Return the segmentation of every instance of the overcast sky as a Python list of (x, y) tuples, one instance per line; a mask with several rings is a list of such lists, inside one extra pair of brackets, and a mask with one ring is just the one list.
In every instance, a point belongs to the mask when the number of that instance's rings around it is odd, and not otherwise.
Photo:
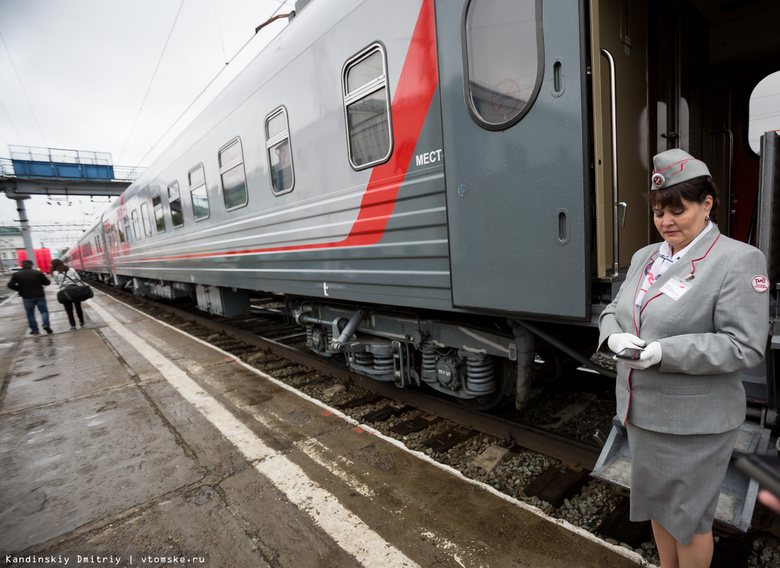
[[(294, 0), (0, 0), (0, 158), (10, 158), (9, 145), (70, 149), (111, 153), (115, 166), (144, 166), (186, 122), (286, 25), (287, 19), (277, 20), (255, 36), (255, 28), (277, 14), (286, 14), (294, 9)], [(57, 200), (40, 197), (25, 201), (31, 223), (53, 223), (67, 219), (77, 223), (90, 221), (106, 205), (106, 198)], [(37, 231), (32, 235), (37, 249), (42, 241), (53, 250), (67, 246), (81, 231), (68, 234), (50, 235)], [(0, 195), (0, 225), (17, 225), (16, 202)], [(170, 132), (171, 127), (213, 80), (205, 94)]]

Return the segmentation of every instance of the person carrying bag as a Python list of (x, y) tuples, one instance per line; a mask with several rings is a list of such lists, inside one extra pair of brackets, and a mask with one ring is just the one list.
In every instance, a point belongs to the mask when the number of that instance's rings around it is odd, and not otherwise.
[(81, 306), (81, 302), (93, 297), (93, 293), (92, 288), (82, 282), (76, 271), (66, 265), (59, 259), (54, 259), (51, 266), (51, 270), (59, 289), (57, 296), (58, 301), (63, 305), (68, 316), (71, 331), (76, 329), (74, 314), (74, 307), (80, 323), (80, 327), (84, 327), (84, 318)]
[[(80, 302), (85, 301), (93, 297), (94, 293), (90, 287), (79, 280), (75, 280), (66, 273), (64, 276), (66, 281), (71, 282), (58, 292), (57, 298), (60, 303), (71, 302)], [(72, 271), (74, 269), (68, 269)]]

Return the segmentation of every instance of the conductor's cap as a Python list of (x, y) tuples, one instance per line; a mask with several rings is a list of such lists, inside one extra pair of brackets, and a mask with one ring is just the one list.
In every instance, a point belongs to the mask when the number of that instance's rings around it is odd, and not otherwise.
[(694, 158), (682, 150), (678, 149), (671, 149), (654, 156), (653, 161), (654, 169), (651, 178), (650, 190), (665, 189), (677, 184), (699, 177), (711, 175), (706, 165), (701, 161)]

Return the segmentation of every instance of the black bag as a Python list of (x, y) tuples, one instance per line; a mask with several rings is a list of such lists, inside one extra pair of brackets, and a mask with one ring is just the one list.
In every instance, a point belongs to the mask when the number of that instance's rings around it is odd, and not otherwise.
[(92, 289), (87, 285), (82, 283), (80, 284), (76, 283), (73, 279), (66, 275), (64, 276), (75, 283), (73, 285), (69, 285), (58, 292), (57, 299), (59, 303), (72, 302), (80, 302), (85, 301), (94, 296)]
[(80, 302), (85, 301), (94, 296), (92, 289), (86, 285), (70, 285), (58, 292), (57, 298), (60, 303), (69, 302)]

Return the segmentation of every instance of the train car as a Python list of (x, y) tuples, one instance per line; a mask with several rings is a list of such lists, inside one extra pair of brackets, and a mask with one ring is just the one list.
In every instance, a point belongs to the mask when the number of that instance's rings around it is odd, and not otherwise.
[[(708, 163), (721, 193), (721, 232), (761, 247), (769, 259), (773, 295), (780, 276), (777, 242), (777, 160), (769, 149), (762, 159), (747, 144), (749, 96), (757, 82), (780, 68), (780, 42), (773, 30), (780, 8), (773, 0), (744, 3), (677, 0), (516, 0), (300, 0), (288, 26), (206, 109), (111, 206), (81, 244), (82, 250), (98, 232), (104, 241), (106, 259), (83, 269), (142, 294), (164, 297), (195, 296), (201, 308), (227, 317), (244, 312), (254, 291), (284, 295), (313, 350), (328, 356), (342, 355), (354, 371), (403, 387), (424, 385), (469, 404), (487, 408), (512, 399), (519, 409), (526, 405), (534, 376), (556, 377), (572, 365), (588, 364), (595, 346), (597, 317), (619, 288), (634, 250), (657, 239), (646, 201), (653, 154), (679, 147)], [(750, 399), (766, 424), (776, 415), (776, 343), (770, 343), (765, 366), (745, 377)], [(776, 135), (766, 136), (766, 148), (776, 148)]]
[[(82, 274), (95, 277), (108, 274), (110, 266), (107, 248), (105, 244), (102, 227), (100, 224), (96, 224), (86, 231), (80, 240), (78, 246), (68, 251), (70, 263), (66, 262), (81, 272)], [(98, 279), (104, 279), (104, 276)]]
[(61, 258), (68, 266), (73, 268), (83, 274), (85, 274), (83, 269), (83, 265), (81, 259), (81, 249), (79, 244), (75, 246), (70, 248), (63, 254)]

